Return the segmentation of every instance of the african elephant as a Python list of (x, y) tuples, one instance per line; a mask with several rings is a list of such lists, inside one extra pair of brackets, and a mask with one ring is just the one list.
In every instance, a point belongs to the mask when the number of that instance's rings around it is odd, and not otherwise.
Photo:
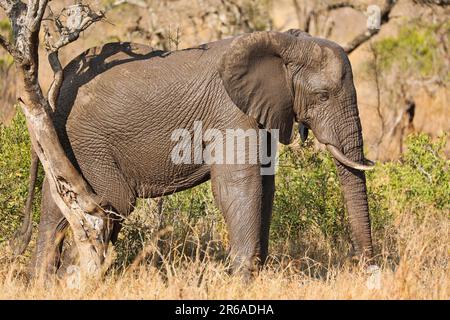
[[(132, 210), (137, 198), (158, 197), (189, 188), (211, 179), (214, 197), (226, 220), (230, 239), (230, 254), (236, 266), (250, 274), (267, 256), (274, 187), (274, 175), (260, 175), (261, 163), (245, 164), (208, 164), (202, 163), (174, 164), (170, 156), (175, 144), (171, 139), (171, 133), (178, 128), (192, 129), (195, 121), (202, 121), (204, 128), (229, 129), (256, 129), (279, 130), (279, 143), (290, 144), (293, 138), (294, 122), (299, 123), (300, 136), (305, 139), (310, 128), (320, 143), (325, 144), (335, 160), (350, 220), (353, 245), (357, 253), (369, 259), (373, 253), (366, 187), (365, 172), (373, 166), (364, 156), (362, 132), (350, 62), (340, 46), (330, 41), (310, 36), (298, 29), (285, 32), (254, 32), (184, 50), (169, 52), (158, 51), (146, 46), (128, 43), (112, 43), (87, 50), (68, 64), (64, 70), (64, 81), (57, 101), (54, 122), (61, 142), (70, 158), (96, 193), (120, 216), (128, 216)], [(41, 218), (34, 266), (51, 272), (57, 266), (63, 232), (67, 224), (50, 196), (48, 183), (44, 181)], [(107, 239), (114, 241), (120, 229), (120, 222), (109, 223)]]

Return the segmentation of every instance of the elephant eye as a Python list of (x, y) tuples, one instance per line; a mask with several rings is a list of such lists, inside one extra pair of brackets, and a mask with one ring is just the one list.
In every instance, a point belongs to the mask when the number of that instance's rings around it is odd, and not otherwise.
[(318, 99), (323, 102), (327, 101), (329, 99), (329, 95), (328, 92), (324, 91), (320, 91), (322, 92), (318, 92)]

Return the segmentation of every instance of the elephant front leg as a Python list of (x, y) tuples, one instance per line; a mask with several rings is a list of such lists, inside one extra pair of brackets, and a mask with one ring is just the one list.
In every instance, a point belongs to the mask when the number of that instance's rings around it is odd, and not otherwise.
[(213, 192), (217, 205), (224, 215), (228, 227), (230, 246), (230, 255), (233, 271), (242, 272), (245, 278), (249, 279), (256, 270), (261, 259), (261, 222), (262, 178), (259, 165), (213, 165), (211, 171), (211, 177)]
[(268, 255), (270, 226), (272, 214), (273, 204), (275, 189), (275, 179), (274, 175), (263, 175), (262, 178), (262, 184), (263, 188), (262, 195), (262, 206), (261, 210), (262, 214), (261, 218), (260, 253), (260, 259), (262, 264), (265, 263)]

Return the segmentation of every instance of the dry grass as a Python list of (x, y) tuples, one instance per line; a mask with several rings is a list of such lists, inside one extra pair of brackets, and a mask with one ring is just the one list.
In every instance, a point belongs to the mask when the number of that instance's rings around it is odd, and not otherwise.
[[(4, 248), (0, 266), (0, 299), (449, 299), (448, 254), (449, 256), (449, 218), (430, 213), (420, 220), (405, 213), (397, 218), (391, 230), (397, 230), (383, 236), (377, 234), (378, 262), (381, 268), (381, 285), (379, 289), (369, 290), (367, 286), (368, 275), (363, 269), (348, 262), (345, 257), (339, 257), (341, 253), (329, 251), (328, 256), (318, 256), (318, 262), (304, 256), (296, 259), (290, 256), (278, 254), (271, 257), (267, 265), (251, 284), (244, 284), (238, 276), (231, 276), (226, 271), (226, 264), (219, 259), (201, 254), (186, 256), (173, 249), (171, 253), (163, 255), (159, 264), (151, 263), (139, 264), (132, 272), (118, 266), (111, 269), (102, 283), (88, 289), (70, 289), (65, 281), (60, 281), (52, 286), (45, 286), (35, 283), (28, 283), (24, 275), (24, 265), (17, 262), (9, 264)], [(307, 257), (315, 256), (311, 249)], [(278, 250), (272, 247), (272, 252)]]

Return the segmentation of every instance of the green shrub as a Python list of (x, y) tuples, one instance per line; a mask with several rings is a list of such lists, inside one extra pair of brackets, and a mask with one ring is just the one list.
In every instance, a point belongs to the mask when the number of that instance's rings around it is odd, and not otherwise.
[(449, 162), (444, 153), (447, 135), (443, 135), (434, 142), (427, 134), (418, 134), (407, 137), (407, 150), (400, 160), (387, 163), (377, 167), (375, 171), (369, 174), (369, 191), (373, 198), (377, 198), (378, 204), (373, 206), (373, 215), (379, 215), (383, 212), (389, 212), (393, 213), (404, 212), (422, 217), (431, 209), (435, 212), (442, 214), (450, 213), (450, 183)]
[(320, 232), (325, 236), (334, 238), (341, 234), (346, 233), (345, 212), (342, 201), (337, 174), (331, 157), (326, 153), (314, 150), (310, 139), (307, 146), (299, 148), (286, 147), (280, 151), (280, 165), (276, 177), (276, 190), (272, 226), (272, 239), (279, 239), (297, 237), (302, 232), (313, 229)]
[[(349, 231), (338, 179), (333, 162), (328, 154), (317, 151), (310, 145), (299, 149), (287, 147), (280, 153), (280, 168), (277, 174), (277, 189), (274, 207), (272, 230), (273, 240), (280, 240), (288, 236), (294, 238), (302, 232), (319, 231), (326, 238), (331, 240), (344, 237), (348, 239)], [(367, 173), (369, 206), (374, 233), (382, 234), (386, 227), (391, 225), (397, 216), (403, 214), (414, 214), (419, 218), (429, 213), (430, 208), (439, 214), (447, 214), (450, 210), (450, 183), (449, 162), (444, 153), (447, 136), (445, 135), (434, 141), (426, 134), (410, 135), (407, 141), (407, 150), (400, 160), (377, 165), (374, 171)]]
[[(8, 239), (20, 224), (22, 220), (22, 211), (26, 201), (29, 177), (30, 159), (30, 142), (24, 115), (18, 111), (10, 126), (6, 127), (0, 123), (0, 215), (1, 219), (0, 228), (0, 243)], [(38, 183), (34, 209), (35, 216), (38, 216), (38, 209), (40, 201), (40, 188), (42, 177), (41, 173)]]
[(8, 34), (8, 38), (11, 39), (12, 37), (12, 29), (8, 18), (4, 18), (6, 19), (0, 19), (0, 30), (2, 33), (3, 34)]
[[(10, 55), (5, 52), (7, 51), (3, 51), (1, 56), (0, 54), (0, 72), (5, 68), (11, 66), (12, 62), (13, 64), (13, 59)], [(9, 21), (9, 19), (0, 19), (0, 32), (3, 34), (8, 34), (8, 38), (11, 39), (12, 37), (12, 30)]]
[[(427, 77), (440, 74), (446, 70), (444, 62), (446, 57), (441, 53), (445, 50), (440, 50), (441, 40), (439, 33), (445, 33), (448, 41), (450, 29), (450, 21), (443, 24), (425, 24), (419, 21), (414, 21), (409, 24), (401, 28), (398, 35), (394, 37), (388, 37), (375, 43), (374, 48), (379, 58), (380, 66), (384, 69), (388, 70), (395, 65), (399, 67), (401, 71), (418, 76)], [(442, 78), (448, 80), (448, 69)]]

